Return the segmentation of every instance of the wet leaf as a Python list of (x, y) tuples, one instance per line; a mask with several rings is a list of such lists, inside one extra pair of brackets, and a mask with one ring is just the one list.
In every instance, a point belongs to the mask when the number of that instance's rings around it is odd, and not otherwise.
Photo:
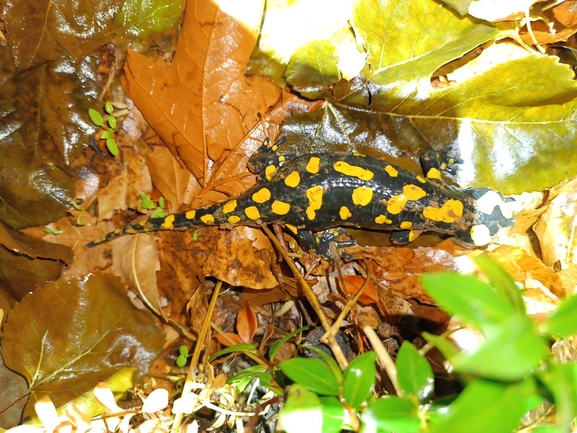
[[(70, 165), (80, 154), (83, 144), (94, 131), (94, 127), (88, 118), (87, 107), (79, 100), (87, 100), (83, 93), (88, 93), (89, 88), (80, 81), (77, 68), (82, 68), (84, 74), (88, 74), (94, 65), (87, 62), (77, 66), (67, 62), (54, 62), (41, 65), (15, 75), (0, 87), (0, 128), (5, 131), (0, 142), (0, 219), (15, 228), (46, 224), (64, 216), (74, 193), (74, 186), (68, 172)], [(90, 81), (87, 77), (83, 77), (84, 82)]]
[(64, 264), (71, 264), (73, 256), (72, 250), (65, 246), (43, 241), (37, 238), (8, 228), (0, 223), (0, 278), (7, 293), (16, 300), (20, 300), (28, 293), (50, 281), (54, 281), (60, 277)]
[(185, 2), (184, 0), (180, 0), (168, 2), (161, 0), (146, 1), (142, 0), (128, 0), (124, 2), (119, 13), (114, 16), (114, 23), (121, 27), (115, 31), (119, 34), (125, 34), (134, 36), (143, 39), (154, 33), (159, 32), (173, 25), (183, 13)]
[(403, 396), (417, 396), (419, 403), (425, 403), (430, 397), (434, 389), (434, 378), (431, 366), (425, 356), (421, 355), (415, 346), (405, 340), (399, 350), (396, 362), (399, 385), (404, 393)]
[(129, 366), (138, 368), (141, 373), (146, 372), (150, 363), (162, 346), (164, 337), (157, 329), (151, 316), (134, 308), (126, 295), (125, 288), (116, 277), (98, 274), (66, 282), (60, 281), (48, 284), (25, 297), (22, 302), (15, 306), (4, 329), (2, 355), (7, 366), (25, 377), (28, 383), (31, 398), (27, 406), (28, 414), (33, 403), (43, 395), (49, 394), (53, 402), (58, 406), (83, 393), (121, 368)]
[(355, 357), (343, 372), (343, 381), (342, 383), (344, 400), (352, 407), (358, 410), (364, 402), (366, 402), (372, 392), (375, 385), (376, 377), (376, 362), (377, 356), (376, 352), (367, 352)]
[(335, 396), (339, 396), (339, 383), (327, 364), (319, 359), (313, 358), (295, 358), (282, 362), (279, 366), (285, 375), (298, 384), (302, 385), (314, 392), (322, 395)]
[[(4, 408), (10, 406), (7, 410), (0, 413), (0, 427), (6, 429), (18, 425), (20, 421), (23, 409), (27, 402), (28, 397), (26, 396), (27, 386), (26, 380), (22, 376), (7, 368), (4, 363), (2, 357), (0, 357), (0, 387), (2, 391), (0, 394), (0, 408)], [(19, 400), (21, 396), (25, 396)]]
[(60, 0), (39, 3), (22, 0), (10, 0), (7, 4), (4, 16), (15, 61), (18, 68), (22, 70), (48, 61), (71, 57), (76, 61), (88, 55), (101, 46), (112, 41), (115, 34), (125, 37), (145, 38), (151, 34), (171, 27), (182, 13), (183, 1), (174, 1), (170, 2), (133, 0), (124, 1), (114, 0), (100, 2), (68, 0)]
[(344, 275), (343, 278), (344, 286), (342, 289), (345, 294), (349, 294), (353, 296), (366, 284), (363, 294), (359, 297), (359, 301), (367, 305), (381, 302), (374, 286), (371, 282), (366, 280), (364, 277), (357, 275)]

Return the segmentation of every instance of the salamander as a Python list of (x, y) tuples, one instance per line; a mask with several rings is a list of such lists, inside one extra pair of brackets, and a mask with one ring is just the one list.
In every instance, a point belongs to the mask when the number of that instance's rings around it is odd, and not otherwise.
[[(440, 180), (438, 164), (430, 153), (421, 159), (426, 176), (417, 175), (400, 167), (374, 157), (348, 153), (313, 153), (300, 156), (279, 157), (277, 153), (278, 141), (273, 147), (265, 143), (250, 160), (249, 167), (260, 174), (260, 181), (242, 195), (214, 205), (175, 213), (162, 218), (152, 218), (120, 228), (110, 233), (103, 239), (92, 242), (86, 247), (92, 247), (124, 235), (161, 230), (175, 230), (208, 225), (220, 225), (227, 228), (238, 225), (260, 226), (264, 224), (280, 224), (299, 238), (304, 249), (327, 258), (329, 246), (341, 232), (319, 235), (315, 233), (331, 228), (349, 226), (368, 229), (393, 231), (393, 240), (407, 243), (424, 231), (453, 236), (462, 244), (470, 246), (486, 246), (500, 229), (511, 226), (515, 220), (508, 205), (513, 199), (488, 188), (459, 188)], [(337, 242), (337, 246), (349, 246), (352, 242)]]

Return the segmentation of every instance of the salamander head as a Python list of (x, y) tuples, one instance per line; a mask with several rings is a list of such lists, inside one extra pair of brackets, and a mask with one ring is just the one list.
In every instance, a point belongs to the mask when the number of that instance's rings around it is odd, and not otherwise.
[(476, 246), (483, 246), (488, 245), (499, 232), (506, 231), (514, 224), (515, 220), (513, 205), (515, 202), (514, 198), (504, 196), (496, 191), (486, 188), (470, 188), (465, 191), (473, 198), (474, 202), (473, 206), (475, 217), (474, 223), (465, 231), (459, 232), (459, 239), (469, 244)]

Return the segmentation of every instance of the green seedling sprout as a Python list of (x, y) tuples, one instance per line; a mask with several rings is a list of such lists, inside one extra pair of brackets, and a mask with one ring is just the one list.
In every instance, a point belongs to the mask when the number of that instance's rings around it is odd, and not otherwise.
[(106, 146), (112, 156), (117, 156), (119, 152), (117, 144), (113, 136), (117, 126), (117, 120), (113, 113), (113, 105), (109, 102), (105, 102), (104, 109), (108, 116), (106, 123), (102, 115), (98, 111), (91, 108), (87, 111), (92, 122), (97, 126), (103, 129), (100, 138), (105, 140)]

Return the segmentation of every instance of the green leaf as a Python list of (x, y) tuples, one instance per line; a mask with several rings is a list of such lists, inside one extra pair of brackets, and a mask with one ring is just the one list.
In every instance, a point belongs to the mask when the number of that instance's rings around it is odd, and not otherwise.
[(112, 114), (114, 109), (114, 108), (111, 102), (107, 101), (106, 103), (105, 101), (104, 109), (107, 114)]
[(572, 362), (565, 364), (555, 364), (550, 366), (549, 369), (539, 373), (538, 376), (546, 386), (553, 396), (555, 401), (557, 425), (564, 431), (569, 431), (572, 424), (577, 414), (577, 363)]
[(76, 278), (67, 281), (59, 280), (39, 288), (14, 307), (4, 328), (2, 344), (2, 356), (7, 366), (25, 377), (28, 382), (31, 397), (27, 407), (27, 415), (33, 411), (32, 405), (43, 395), (48, 395), (57, 407), (82, 394), (123, 367), (136, 367), (143, 373), (147, 372), (150, 364), (162, 348), (165, 336), (157, 328), (153, 317), (148, 313), (134, 307), (126, 294), (126, 288), (117, 277), (105, 274), (94, 274), (80, 279)]
[(142, 193), (140, 194), (141, 204), (142, 208), (147, 210), (154, 209), (155, 207), (154, 203), (146, 194)]
[(577, 333), (577, 314), (574, 313), (577, 311), (577, 296), (574, 295), (565, 299), (559, 306), (548, 318), (541, 326), (542, 330), (550, 335), (553, 335), (560, 338), (567, 338)]
[(346, 411), (339, 399), (331, 396), (329, 397), (318, 397), (322, 405), (322, 414), (323, 418), (322, 425), (322, 433), (338, 433), (345, 428), (344, 424), (346, 417)]
[(216, 353), (209, 358), (209, 362), (213, 361), (219, 357), (226, 354), (238, 352), (241, 353), (247, 352), (248, 353), (257, 353), (257, 349), (254, 345), (247, 343), (243, 343), (241, 344), (237, 344), (224, 349)]
[(509, 300), (518, 312), (522, 313), (526, 312), (525, 304), (522, 297), (521, 291), (513, 279), (505, 269), (495, 262), (488, 256), (484, 254), (482, 255), (474, 256), (473, 260), (481, 270), (489, 279), (489, 284), (499, 293), (504, 297)]
[(282, 338), (274, 342), (269, 349), (268, 355), (271, 362), (274, 361), (277, 351), (287, 342), (296, 335), (310, 329), (310, 326), (303, 326), (305, 327), (300, 327), (294, 330)]
[(177, 366), (182, 368), (183, 367), (186, 365), (188, 357), (185, 355), (180, 354), (177, 358), (176, 363)]
[(117, 156), (119, 152), (116, 142), (112, 137), (108, 137), (106, 140), (106, 146), (112, 156)]
[(128, 0), (123, 3), (122, 9), (114, 18), (115, 23), (121, 27), (116, 33), (129, 35), (144, 39), (154, 33), (162, 31), (172, 27), (181, 16), (184, 9), (184, 1), (180, 0), (168, 2), (160, 0), (151, 0), (147, 1), (139, 0)]
[(491, 336), (474, 352), (470, 354), (463, 353), (450, 360), (457, 372), (467, 374), (471, 374), (494, 380), (511, 381), (521, 380), (534, 372), (547, 358), (551, 354), (546, 340), (536, 332), (533, 322), (527, 316), (514, 315), (494, 330)]
[(434, 379), (432, 369), (429, 363), (425, 357), (421, 355), (414, 345), (407, 341), (404, 341), (398, 353), (396, 362), (397, 372), (397, 379), (404, 396), (416, 396), (421, 403), (425, 403), (430, 397), (434, 389)]
[(377, 353), (372, 351), (356, 356), (350, 363), (343, 372), (343, 381), (342, 383), (344, 400), (354, 409), (359, 409), (364, 402), (369, 398), (375, 385), (376, 377), (376, 365)]
[(374, 432), (383, 433), (408, 433), (419, 432), (421, 422), (416, 412), (415, 406), (410, 401), (394, 396), (392, 397), (384, 398), (370, 403), (367, 410), (361, 416), (362, 425), (361, 429), (361, 433), (370, 433)]
[(187, 346), (183, 345), (182, 344), (179, 348), (179, 354), (185, 356), (185, 357), (188, 356), (189, 352), (189, 350)]
[(295, 358), (282, 362), (279, 366), (283, 373), (294, 382), (305, 386), (312, 391), (318, 394), (324, 395), (335, 396), (339, 396), (339, 384), (330, 368), (322, 360), (312, 358), (308, 359), (302, 358)]
[(423, 331), (423, 336), (426, 340), (426, 341), (431, 343), (442, 353), (445, 358), (449, 360), (454, 358), (459, 355), (459, 351), (452, 342), (448, 341), (446, 337), (434, 335)]
[(165, 201), (164, 197), (161, 196), (159, 199), (158, 203), (158, 207), (162, 209), (165, 209)]
[(339, 383), (341, 383), (343, 379), (343, 374), (340, 368), (335, 359), (326, 353), (322, 350), (312, 345), (306, 344), (302, 344), (300, 348), (308, 350), (315, 354), (326, 363)]
[(88, 113), (91, 120), (95, 125), (100, 127), (104, 126), (104, 123), (102, 115), (97, 111), (91, 108), (89, 108)]
[(101, 139), (105, 140), (111, 137), (110, 131), (106, 130), (102, 132), (100, 136)]
[(166, 215), (165, 211), (162, 208), (158, 207), (151, 213), (150, 218), (164, 218)]
[(287, 82), (291, 85), (294, 90), (311, 99), (322, 97), (324, 90), (335, 83), (340, 79), (340, 74), (338, 66), (338, 61), (337, 50), (333, 43), (327, 40), (317, 40), (306, 44), (297, 49), (293, 54), (287, 66), (285, 74)]
[(418, 78), (430, 77), (439, 67), (455, 59), (459, 58), (472, 49), (490, 40), (497, 38), (499, 32), (495, 27), (480, 23), (469, 18), (460, 18), (446, 8), (435, 2), (427, 0), (397, 1), (373, 0), (360, 0), (355, 3), (352, 22), (352, 27), (365, 43), (368, 49), (367, 63), (371, 66), (371, 72), (381, 75), (378, 81), (398, 85), (403, 81), (411, 88), (411, 82)]
[(456, 273), (434, 273), (420, 276), (420, 280), (426, 291), (440, 307), (452, 315), (457, 315), (464, 321), (485, 332), (498, 325), (507, 321), (512, 315), (517, 314), (516, 309), (506, 297), (498, 293), (489, 285), (472, 276), (461, 275)]
[(117, 121), (116, 117), (112, 116), (109, 116), (107, 122), (110, 128), (115, 129), (117, 125)]
[(249, 383), (254, 378), (259, 378), (261, 385), (272, 391), (277, 395), (284, 395), (284, 390), (278, 383), (274, 375), (266, 371), (268, 367), (261, 365), (257, 365), (246, 368), (229, 379), (227, 383), (237, 384), (237, 385), (247, 378)]
[(531, 409), (532, 403), (537, 392), (533, 380), (525, 380), (521, 382), (508, 384), (481, 380), (477, 380), (469, 384), (444, 414), (431, 422), (429, 430), (430, 433), (462, 432), (473, 433), (510, 433), (518, 426), (522, 416)]
[(289, 390), (284, 408), (279, 412), (279, 422), (280, 428), (284, 429), (287, 433), (301, 433), (305, 430), (312, 433), (322, 433), (323, 418), (322, 405), (318, 397), (315, 393), (310, 391), (302, 384), (295, 383)]

